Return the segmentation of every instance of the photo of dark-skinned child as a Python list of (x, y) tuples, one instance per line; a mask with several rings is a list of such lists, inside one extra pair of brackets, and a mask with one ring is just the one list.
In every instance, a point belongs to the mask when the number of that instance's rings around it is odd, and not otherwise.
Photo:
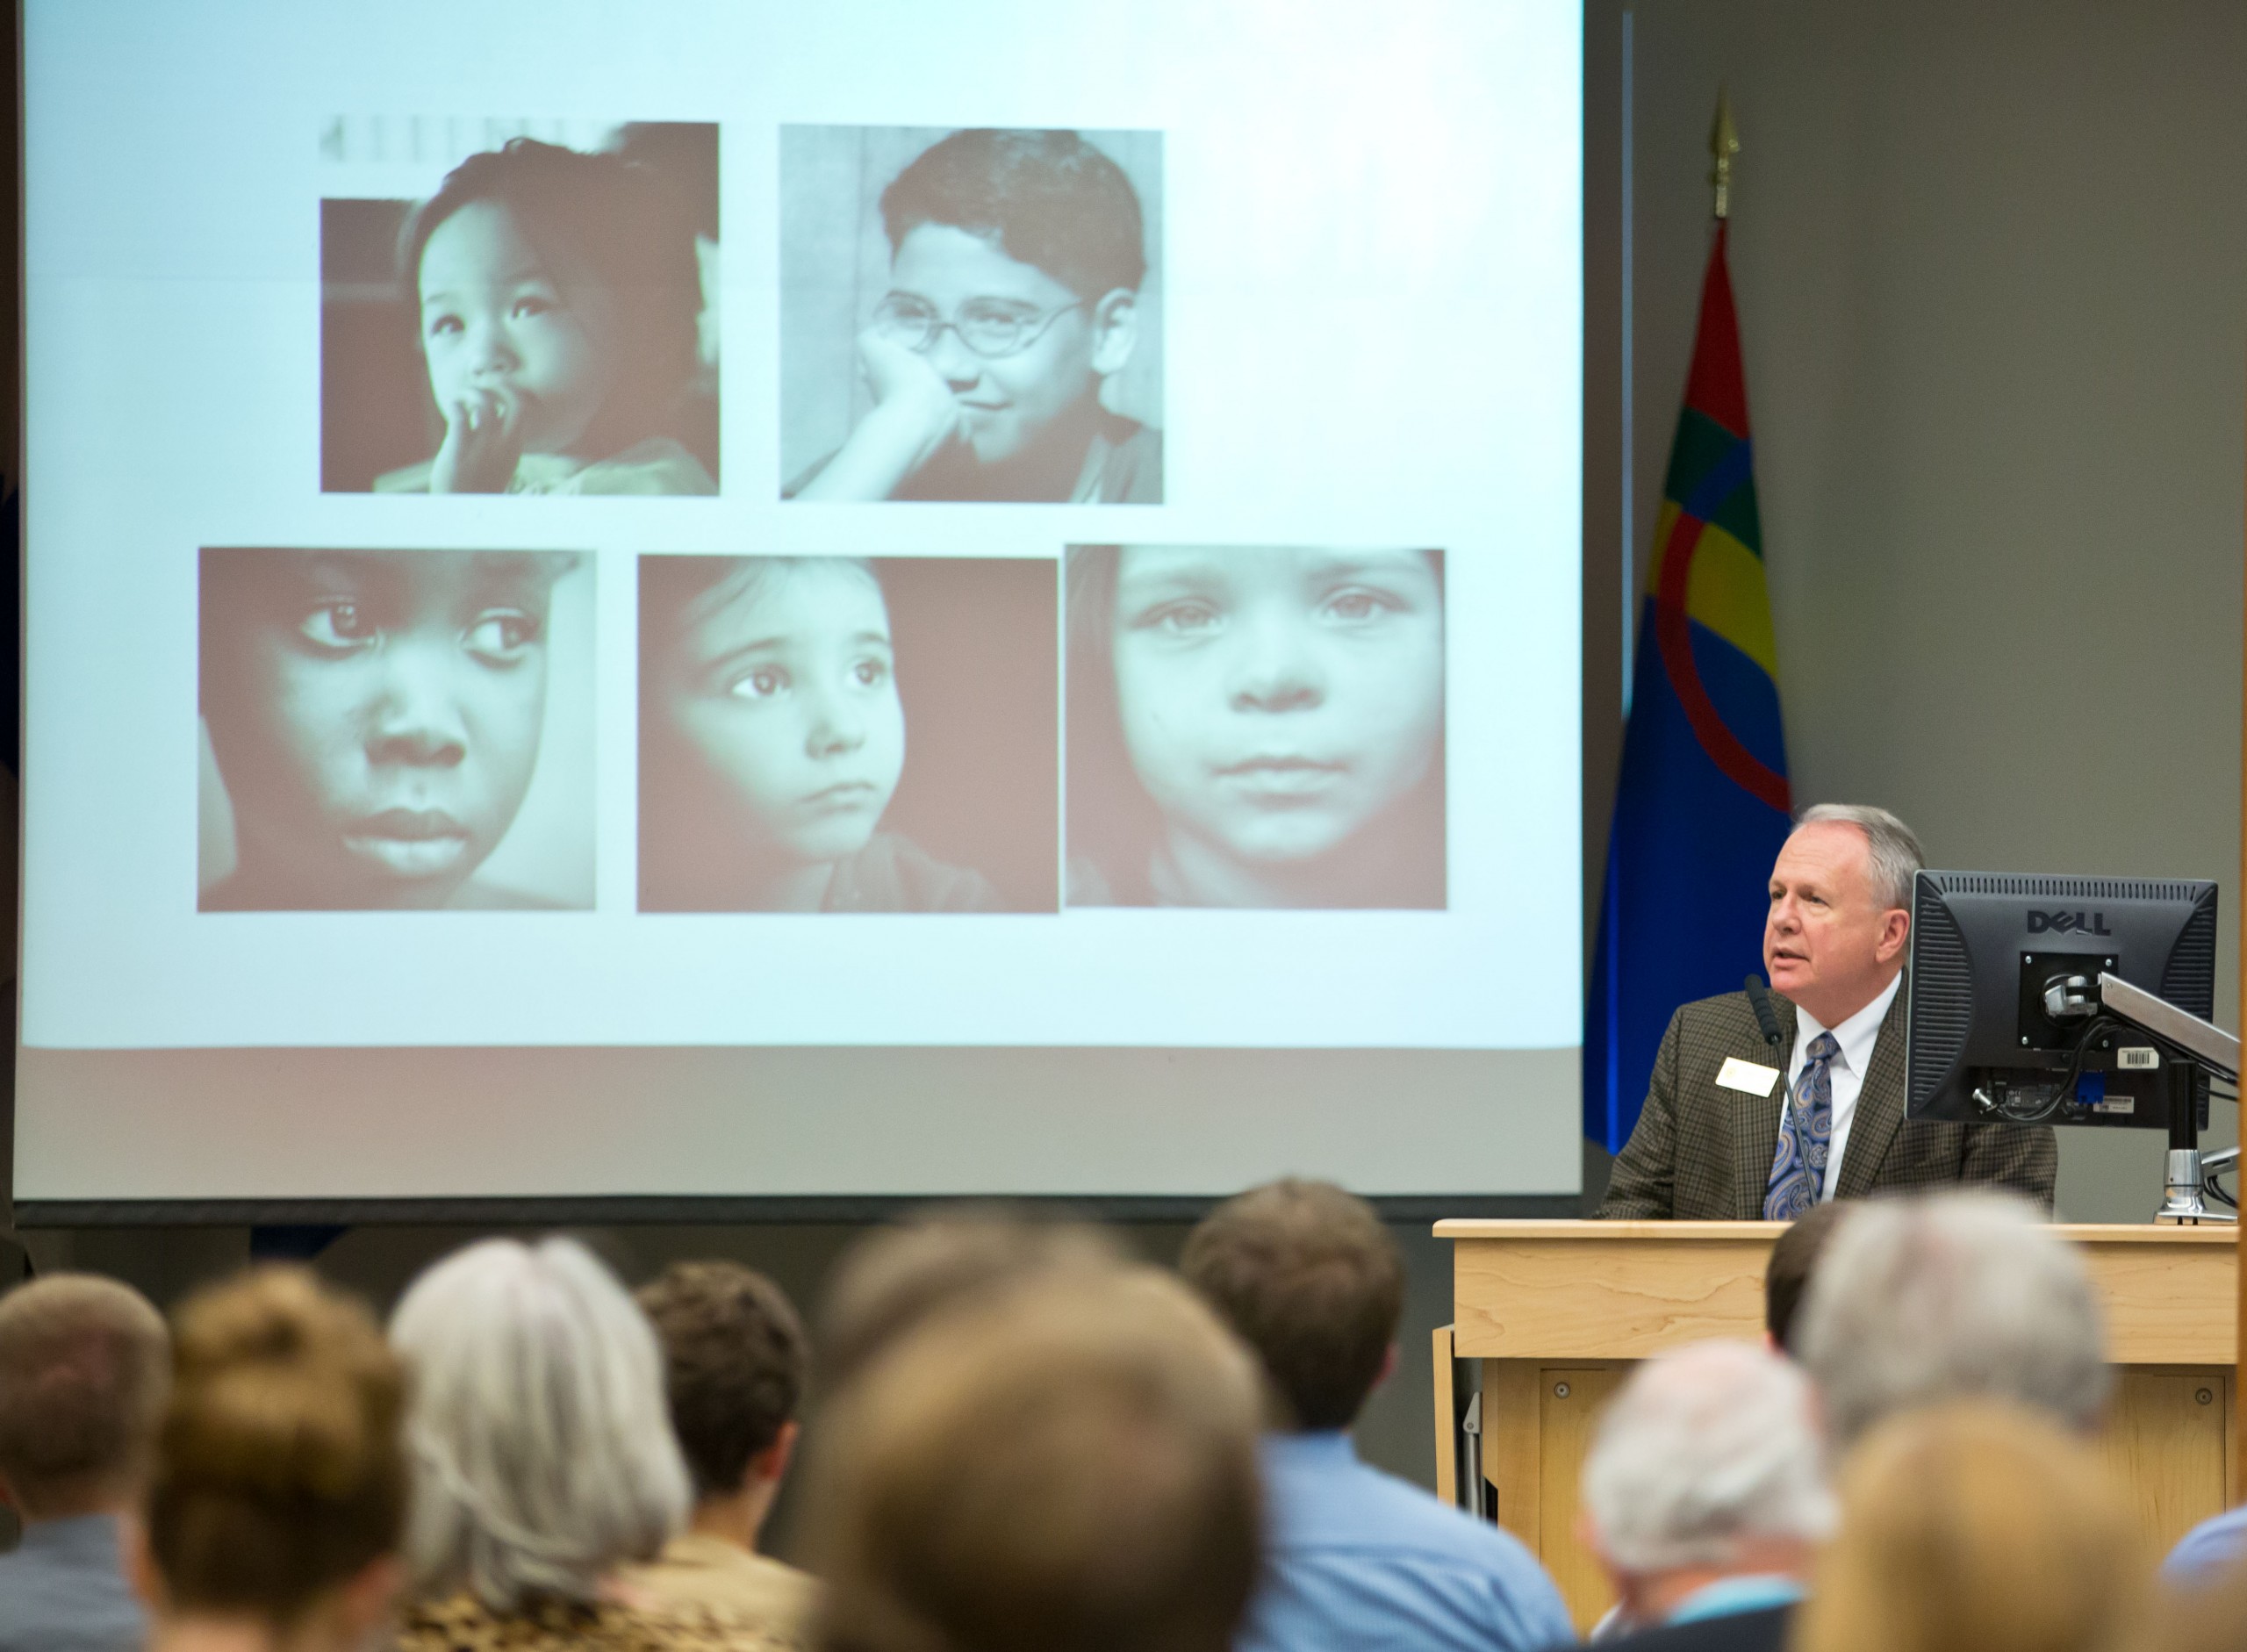
[(593, 837), (591, 604), (577, 553), (211, 548), (201, 552), (199, 703), (203, 742), (198, 908), (210, 911), (591, 908)]

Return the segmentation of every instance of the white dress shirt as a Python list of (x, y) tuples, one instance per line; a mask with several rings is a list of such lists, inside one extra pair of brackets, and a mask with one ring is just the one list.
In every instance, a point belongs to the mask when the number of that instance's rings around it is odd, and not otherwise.
[[(1833, 1198), (1857, 1101), (1872, 1056), (1879, 1030), (1901, 985), (1900, 972), (1873, 1001), (1831, 1030), (1800, 1006), (1796, 1007), (1797, 1031), (1786, 1074), (1787, 1094), (1793, 1095), (1806, 1063), (1805, 1051), (1821, 1032), (1832, 1032), (1840, 1052), (1829, 1063), (1832, 1124), (1829, 1149), (1820, 1196), (1821, 1201)], [(1787, 1129), (1787, 1112), (1782, 1110), (1781, 1131)]]

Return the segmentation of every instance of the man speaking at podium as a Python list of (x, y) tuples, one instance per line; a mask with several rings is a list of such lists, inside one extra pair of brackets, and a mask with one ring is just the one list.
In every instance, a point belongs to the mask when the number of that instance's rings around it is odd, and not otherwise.
[(1770, 878), (1762, 957), (1773, 992), (1733, 992), (1676, 1009), (1659, 1047), (1643, 1112), (1616, 1162), (1599, 1217), (1626, 1219), (1792, 1219), (1822, 1200), (1963, 1183), (2000, 1184), (2051, 1205), (2057, 1149), (2051, 1127), (1906, 1121), (1905, 1116), (1905, 1033), (1901, 985), (1910, 930), (1912, 883), (1923, 861), (1916, 836), (1892, 813), (1866, 806), (1820, 805), (1804, 811), (1779, 853)]

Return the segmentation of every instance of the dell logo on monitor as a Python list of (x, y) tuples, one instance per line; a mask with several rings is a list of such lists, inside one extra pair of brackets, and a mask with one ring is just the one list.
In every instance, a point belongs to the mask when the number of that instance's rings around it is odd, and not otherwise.
[(2057, 932), (2061, 933), (2073, 932), (2101, 936), (2111, 935), (2101, 913), (2090, 913), (2046, 912), (2031, 909), (2027, 915), (2027, 927), (2030, 933)]

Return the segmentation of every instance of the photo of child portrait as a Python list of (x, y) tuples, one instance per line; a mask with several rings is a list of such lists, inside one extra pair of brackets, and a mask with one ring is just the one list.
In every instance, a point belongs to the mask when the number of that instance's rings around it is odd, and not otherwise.
[(1159, 235), (1162, 137), (1159, 132), (784, 126), (781, 132), (781, 495), (797, 500), (982, 500), (1159, 504), (1162, 500)]
[(640, 907), (643, 911), (891, 912), (1057, 911), (1059, 901), (1058, 567), (1039, 559), (643, 556), (641, 559)]
[(1151, 545), (1071, 546), (1067, 554), (1067, 903), (1078, 906), (1440, 909), (1446, 905), (1444, 564), (1440, 551)]
[(202, 740), (198, 908), (200, 911), (591, 908), (594, 891), (591, 582), (576, 553), (206, 548), (200, 554), (199, 690)]
[[(385, 187), (427, 175), (433, 187), (420, 201), (330, 196), (323, 200), (322, 489), (423, 493), (707, 495), (717, 492), (717, 127), (712, 124), (627, 126), (585, 134), (592, 147), (517, 134), (451, 160), (460, 146), (496, 137), (479, 122), (335, 123), (324, 142), (332, 188)], [(382, 162), (349, 163), (379, 141)], [(393, 152), (410, 146), (420, 164), (402, 163)]]

